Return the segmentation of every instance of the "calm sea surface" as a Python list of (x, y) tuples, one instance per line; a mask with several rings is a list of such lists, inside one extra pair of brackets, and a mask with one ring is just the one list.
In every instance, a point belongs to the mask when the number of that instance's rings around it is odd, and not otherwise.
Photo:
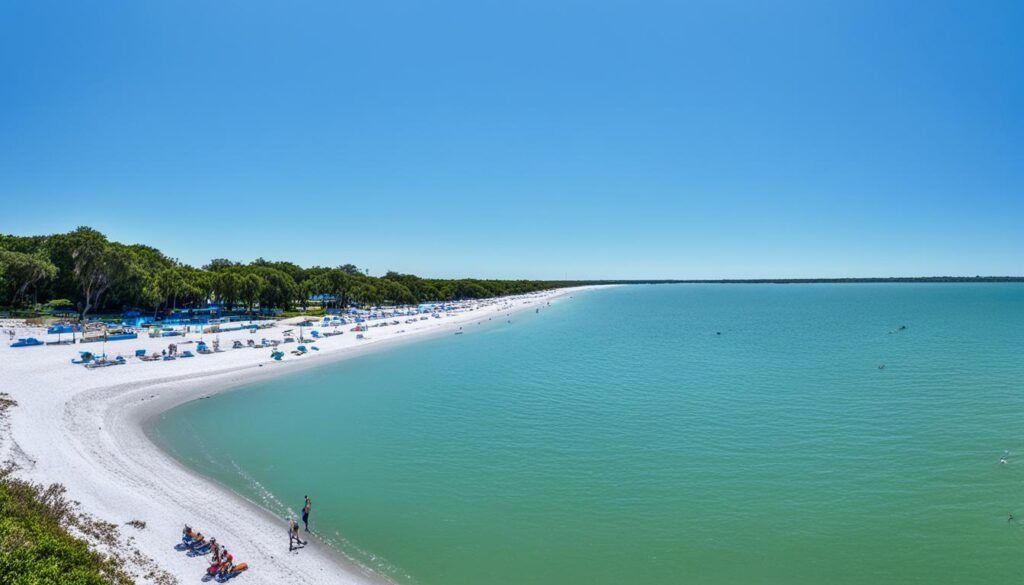
[(303, 372), (178, 408), (155, 420), (149, 433), (183, 463), (283, 515), (313, 497), (312, 528), (345, 552), (399, 582), (425, 585), (846, 583), (869, 584), (1018, 583), (1024, 542), (1024, 286), (1013, 284), (893, 285), (679, 285), (637, 286), (591, 291), (529, 314), (467, 327), (467, 334), (427, 340)]

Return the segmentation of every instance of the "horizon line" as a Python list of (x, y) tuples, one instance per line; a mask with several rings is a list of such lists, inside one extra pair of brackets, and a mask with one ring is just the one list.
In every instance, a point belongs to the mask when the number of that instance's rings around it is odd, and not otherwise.
[(793, 284), (809, 283), (912, 283), (916, 282), (933, 283), (994, 282), (1024, 282), (1024, 276), (960, 276), (944, 275), (940, 276), (859, 277), (787, 278), (747, 278), (697, 279), (585, 279), (549, 280), (548, 282), (596, 283), (619, 284), (742, 284), (771, 283)]

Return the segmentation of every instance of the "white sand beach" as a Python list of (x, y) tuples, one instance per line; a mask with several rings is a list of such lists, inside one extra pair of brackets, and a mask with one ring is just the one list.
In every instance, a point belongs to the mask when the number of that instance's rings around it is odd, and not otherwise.
[[(332, 583), (381, 583), (386, 582), (313, 539), (309, 547), (289, 553), (285, 521), (224, 488), (189, 471), (157, 448), (141, 429), (147, 419), (182, 403), (235, 388), (263, 377), (280, 375), (413, 339), (456, 331), (516, 311), (531, 310), (582, 291), (585, 287), (475, 302), (460, 313), (368, 330), (363, 340), (344, 326), (345, 334), (314, 341), (319, 350), (298, 357), (290, 353), (298, 344), (281, 345), (286, 355), (281, 361), (271, 360), (271, 348), (230, 349), (234, 341), (255, 338), (282, 339), (284, 329), (298, 328), (282, 323), (254, 334), (248, 330), (170, 338), (150, 338), (140, 334), (139, 339), (106, 342), (106, 355), (124, 355), (127, 364), (91, 370), (70, 362), (81, 351), (100, 352), (100, 343), (12, 348), (5, 337), (0, 347), (0, 390), (18, 402), (9, 412), (0, 437), (0, 460), (13, 460), (20, 468), (18, 475), (34, 482), (63, 484), (86, 513), (121, 526), (122, 536), (134, 538), (131, 544), (183, 584), (202, 579), (209, 557), (193, 558), (175, 549), (185, 522), (228, 548), (237, 562), (247, 562), (250, 569), (233, 581), (241, 584)], [(217, 337), (222, 352), (169, 361), (144, 362), (132, 356), (138, 348), (157, 353), (176, 342), (180, 350), (194, 350), (199, 340), (211, 343)], [(54, 340), (42, 330), (21, 328), (16, 336)], [(139, 583), (156, 582), (140, 566), (134, 570)], [(144, 530), (124, 525), (133, 519), (146, 522)]]

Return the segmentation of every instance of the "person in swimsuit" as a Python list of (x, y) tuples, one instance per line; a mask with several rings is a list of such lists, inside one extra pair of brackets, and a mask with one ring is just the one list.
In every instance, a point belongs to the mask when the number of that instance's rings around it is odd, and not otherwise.
[(309, 516), (311, 509), (311, 500), (308, 495), (305, 498), (305, 503), (304, 507), (302, 511), (302, 520), (305, 527), (305, 531), (309, 533), (308, 522)]
[(221, 562), (218, 569), (218, 575), (225, 576), (230, 571), (233, 566), (233, 557), (225, 547), (222, 552)]

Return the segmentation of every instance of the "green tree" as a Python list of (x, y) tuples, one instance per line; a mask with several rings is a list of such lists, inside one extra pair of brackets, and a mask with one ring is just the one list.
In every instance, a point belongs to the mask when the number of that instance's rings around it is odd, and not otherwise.
[(245, 302), (249, 313), (252, 313), (257, 302), (259, 301), (262, 294), (267, 285), (265, 280), (259, 275), (254, 273), (250, 273), (240, 277), (239, 282), (239, 298)]
[(119, 278), (125, 274), (127, 263), (126, 252), (121, 248), (111, 246), (103, 234), (91, 228), (80, 227), (69, 235), (74, 277), (79, 286), (82, 297), (79, 306), (80, 318), (84, 320), (89, 311), (98, 306), (102, 297)]
[(266, 267), (254, 267), (249, 269), (261, 277), (265, 284), (261, 292), (260, 299), (260, 307), (272, 307), (289, 309), (299, 295), (299, 289), (294, 279), (286, 273), (278, 269)]
[(156, 289), (165, 300), (170, 299), (172, 309), (177, 309), (177, 301), (179, 296), (183, 296), (189, 293), (189, 284), (186, 278), (186, 271), (181, 267), (168, 267), (156, 274), (155, 281)]
[(189, 300), (195, 306), (203, 306), (214, 296), (214, 282), (215, 274), (190, 267), (188, 266), (186, 277), (189, 290)]
[(223, 258), (214, 258), (207, 265), (203, 266), (203, 270), (211, 272), (220, 272), (227, 269), (239, 266), (242, 264)]
[(352, 264), (343, 264), (333, 268), (319, 266), (304, 268), (292, 262), (259, 259), (247, 265), (223, 258), (215, 259), (201, 269), (181, 264), (153, 247), (109, 241), (102, 233), (86, 226), (68, 233), (39, 236), (0, 235), (0, 300), (17, 303), (44, 302), (54, 299), (73, 299), (83, 320), (91, 312), (129, 307), (149, 307), (156, 313), (165, 305), (180, 308), (201, 306), (210, 299), (217, 299), (229, 310), (242, 303), (251, 311), (257, 306), (289, 308), (298, 301), (305, 307), (309, 296), (316, 294), (333, 295), (341, 308), (350, 304), (410, 303), (516, 294), (578, 283), (462, 279), (458, 280), (423, 279), (413, 275), (389, 271), (381, 278), (370, 277)]
[(53, 279), (57, 274), (57, 268), (42, 252), (29, 253), (0, 250), (0, 278), (8, 292), (11, 304), (16, 304), (20, 301), (26, 299), (27, 292), (42, 283)]
[(341, 270), (351, 275), (363, 275), (363, 272), (353, 264), (345, 264), (338, 267)]
[(385, 302), (398, 305), (411, 304), (416, 303), (416, 299), (409, 289), (403, 284), (395, 280), (385, 279), (379, 279), (377, 286), (381, 299)]
[(306, 278), (304, 269), (294, 263), (285, 261), (268, 261), (262, 258), (259, 258), (251, 263), (250, 266), (258, 267), (271, 268), (282, 272), (288, 275), (297, 283), (302, 282)]
[(361, 305), (372, 305), (379, 304), (380, 300), (380, 294), (376, 287), (367, 281), (363, 281), (356, 284), (349, 289), (349, 295), (352, 300)]
[(229, 310), (232, 310), (235, 304), (242, 299), (243, 276), (239, 273), (235, 271), (222, 271), (224, 272), (214, 273), (212, 280), (213, 295)]

